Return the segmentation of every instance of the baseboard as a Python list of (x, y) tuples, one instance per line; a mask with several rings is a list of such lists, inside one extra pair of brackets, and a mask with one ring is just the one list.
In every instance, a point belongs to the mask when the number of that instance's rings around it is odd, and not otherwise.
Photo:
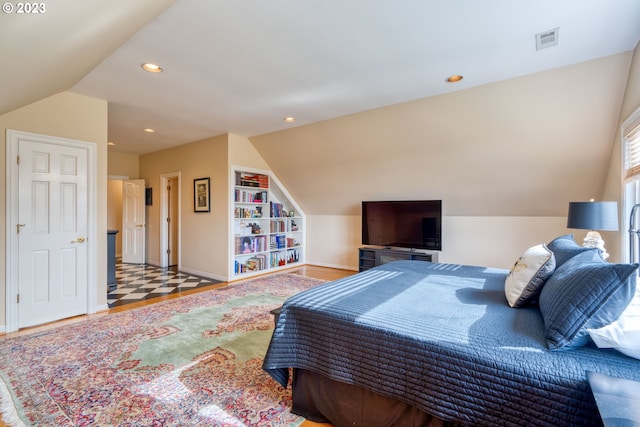
[(0, 334), (2, 334), (6, 333), (6, 325), (0, 325)]
[(103, 305), (96, 306), (96, 312), (107, 311), (109, 310), (109, 308), (107, 304)]
[(322, 267), (339, 269), (353, 271), (358, 271), (358, 267), (340, 265), (325, 263), (311, 262), (307, 261), (307, 265), (311, 266), (315, 266)]
[(228, 277), (209, 273), (193, 269), (191, 269), (182, 267), (179, 269), (182, 273), (183, 272), (210, 279), (221, 281), (225, 282), (228, 281)]

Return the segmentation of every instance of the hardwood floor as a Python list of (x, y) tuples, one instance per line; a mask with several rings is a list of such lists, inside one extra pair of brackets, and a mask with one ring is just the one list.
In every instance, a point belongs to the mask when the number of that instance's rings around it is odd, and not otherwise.
[[(152, 299), (124, 305), (100, 312), (95, 314), (78, 316), (76, 317), (39, 326), (23, 329), (19, 331), (5, 334), (0, 334), (0, 339), (5, 339), (25, 335), (55, 328), (64, 325), (80, 322), (114, 313), (152, 304), (169, 299), (179, 298), (183, 296), (218, 288), (228, 286), (228, 282), (224, 282), (173, 295), (168, 295)], [(315, 266), (308, 265), (280, 271), (323, 280), (335, 280), (355, 274), (355, 271)], [(305, 421), (301, 427), (330, 427), (330, 424), (321, 424)], [(2, 420), (0, 415), (0, 427), (9, 427)], [(242, 281), (235, 281), (232, 283), (237, 283)], [(252, 279), (244, 279), (243, 281)]]

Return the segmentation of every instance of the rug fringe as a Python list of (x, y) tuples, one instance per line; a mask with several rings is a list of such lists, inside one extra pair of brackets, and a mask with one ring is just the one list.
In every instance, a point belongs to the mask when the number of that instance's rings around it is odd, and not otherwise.
[(11, 395), (9, 391), (5, 382), (4, 378), (0, 377), (0, 412), (2, 415), (2, 422), (12, 427), (25, 427), (25, 425), (19, 417)]

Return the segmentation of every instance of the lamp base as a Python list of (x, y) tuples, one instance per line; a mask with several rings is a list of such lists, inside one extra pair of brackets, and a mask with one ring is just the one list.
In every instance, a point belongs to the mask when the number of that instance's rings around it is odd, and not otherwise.
[(595, 231), (589, 231), (583, 241), (583, 247), (595, 248), (599, 249), (601, 254), (602, 258), (606, 260), (609, 256), (604, 246), (604, 241), (601, 236), (599, 232)]

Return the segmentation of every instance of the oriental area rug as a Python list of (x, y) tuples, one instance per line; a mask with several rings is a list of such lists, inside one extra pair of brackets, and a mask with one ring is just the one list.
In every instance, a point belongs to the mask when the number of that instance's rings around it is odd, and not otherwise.
[(4, 423), (18, 426), (298, 426), (304, 419), (290, 414), (291, 391), (279, 385), (260, 368), (275, 324), (269, 310), (279, 307), (288, 296), (321, 284), (321, 280), (285, 273), (260, 278), (139, 308), (98, 317), (38, 333), (0, 340), (0, 392)]

